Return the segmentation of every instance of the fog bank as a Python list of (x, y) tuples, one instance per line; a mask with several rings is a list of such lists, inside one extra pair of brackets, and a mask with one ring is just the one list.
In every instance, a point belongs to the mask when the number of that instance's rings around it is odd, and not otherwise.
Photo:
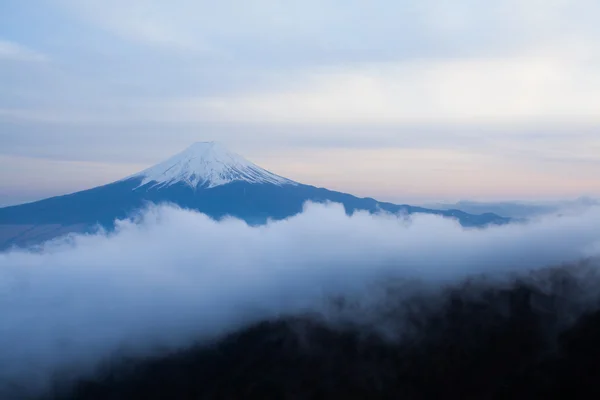
[(543, 218), (527, 224), (497, 226), (484, 229), (464, 229), (455, 221), (431, 215), (414, 215), (409, 218), (361, 213), (347, 216), (341, 205), (307, 204), (304, 213), (289, 219), (253, 228), (234, 218), (217, 222), (202, 214), (172, 207), (152, 207), (133, 219), (118, 222), (116, 232), (73, 236), (48, 243), (37, 251), (14, 250), (0, 255), (0, 393), (23, 386), (30, 390), (43, 390), (56, 374), (88, 374), (100, 362), (114, 354), (146, 355), (152, 351), (179, 348), (199, 339), (211, 339), (256, 321), (304, 312), (326, 312), (325, 300), (333, 296), (357, 299), (362, 304), (376, 303), (380, 298), (371, 289), (373, 283), (395, 279), (419, 281), (425, 288), (433, 289), (459, 282), (468, 276), (480, 274), (499, 282), (512, 274), (597, 256), (600, 252), (600, 208), (558, 217)]

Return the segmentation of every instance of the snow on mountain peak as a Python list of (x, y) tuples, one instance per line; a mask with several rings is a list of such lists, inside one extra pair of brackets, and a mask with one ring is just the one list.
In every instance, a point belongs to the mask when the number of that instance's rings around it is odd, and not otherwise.
[(133, 178), (143, 178), (140, 187), (152, 183), (152, 187), (164, 187), (179, 183), (183, 183), (194, 189), (198, 187), (211, 188), (237, 181), (244, 181), (250, 183), (266, 183), (280, 185), (290, 184), (294, 185), (297, 183), (272, 173), (252, 163), (241, 156), (230, 151), (221, 144), (214, 142), (197, 142), (178, 154), (158, 164), (130, 177)]

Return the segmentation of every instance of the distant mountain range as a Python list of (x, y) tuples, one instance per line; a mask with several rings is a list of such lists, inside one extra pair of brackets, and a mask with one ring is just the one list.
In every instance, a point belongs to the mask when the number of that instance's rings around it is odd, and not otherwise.
[(84, 232), (99, 224), (110, 229), (116, 219), (126, 218), (133, 212), (149, 203), (170, 203), (202, 212), (216, 219), (226, 216), (238, 217), (252, 224), (261, 224), (269, 219), (283, 219), (301, 212), (305, 201), (342, 203), (348, 214), (358, 210), (373, 212), (381, 210), (394, 213), (429, 213), (457, 219), (463, 226), (470, 227), (509, 223), (509, 219), (492, 213), (472, 214), (457, 210), (439, 210), (380, 202), (371, 198), (359, 198), (351, 195), (299, 183), (272, 173), (252, 163), (215, 142), (199, 142), (165, 161), (143, 171), (113, 183), (67, 195), (54, 197), (39, 201), (0, 209), (0, 248), (35, 244), (71, 232)]
[(534, 202), (518, 201), (489, 202), (461, 201), (454, 203), (430, 203), (422, 205), (427, 208), (438, 209), (458, 209), (465, 212), (477, 214), (486, 213), (495, 213), (506, 217), (515, 218), (531, 218), (547, 214), (555, 214), (564, 211), (583, 209), (600, 205), (600, 200), (585, 196), (572, 200)]

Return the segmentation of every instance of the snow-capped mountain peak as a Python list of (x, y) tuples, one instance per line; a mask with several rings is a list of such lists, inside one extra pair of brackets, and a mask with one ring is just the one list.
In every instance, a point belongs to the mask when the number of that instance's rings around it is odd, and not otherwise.
[(185, 184), (194, 189), (198, 187), (211, 188), (232, 182), (241, 181), (252, 183), (283, 185), (290, 184), (296, 186), (295, 182), (272, 173), (256, 165), (239, 155), (229, 151), (225, 146), (215, 142), (197, 142), (180, 153), (156, 165), (130, 177), (131, 178), (143, 178), (140, 187), (150, 184), (154, 187), (163, 187), (181, 183)]

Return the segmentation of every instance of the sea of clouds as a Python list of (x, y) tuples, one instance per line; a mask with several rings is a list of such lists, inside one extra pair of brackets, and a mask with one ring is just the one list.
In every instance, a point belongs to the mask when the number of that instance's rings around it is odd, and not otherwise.
[(240, 220), (227, 219), (217, 222), (200, 213), (169, 206), (150, 207), (132, 219), (119, 221), (115, 232), (71, 236), (50, 242), (37, 249), (0, 252), (0, 392), (24, 390), (33, 393), (45, 390), (58, 377), (79, 377), (92, 373), (99, 364), (115, 354), (136, 356), (188, 346), (199, 340), (210, 340), (257, 321), (305, 312), (326, 312), (326, 300), (334, 296), (352, 298), (368, 303), (378, 299), (371, 291), (371, 283), (398, 279), (420, 282), (430, 289), (455, 284), (469, 276), (482, 274), (499, 282), (511, 275), (600, 255), (600, 208), (559, 216), (548, 216), (531, 222), (476, 229), (463, 228), (456, 221), (426, 214), (403, 217), (385, 214), (373, 215), (360, 212), (348, 217), (340, 204), (307, 204), (303, 213), (288, 219), (253, 228)]

